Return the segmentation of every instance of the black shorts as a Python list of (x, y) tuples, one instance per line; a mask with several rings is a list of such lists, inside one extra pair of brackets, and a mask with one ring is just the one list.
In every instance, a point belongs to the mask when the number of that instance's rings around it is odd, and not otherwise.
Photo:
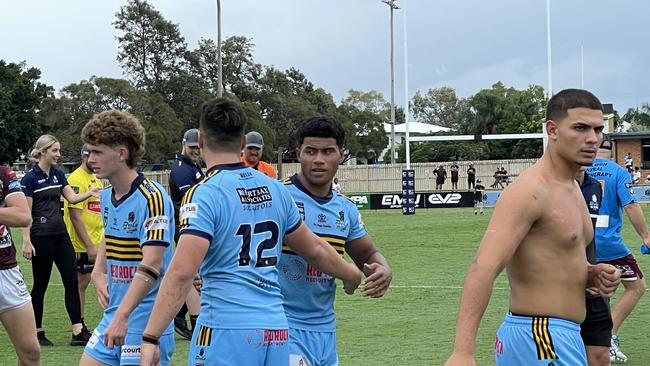
[(610, 347), (613, 324), (610, 307), (608, 301), (602, 297), (591, 297), (587, 296), (586, 301), (586, 317), (584, 321), (581, 325), (581, 336), (585, 345), (588, 346), (597, 346)]
[(453, 183), (457, 183), (459, 179), (457, 178), (459, 177), (456, 177), (452, 176), (451, 178), (451, 182)]
[(444, 178), (436, 178), (436, 183), (437, 185), (441, 185), (444, 184)]
[(87, 274), (91, 273), (94, 267), (94, 262), (90, 262), (87, 253), (83, 252), (84, 253), (76, 253), (77, 255), (77, 272), (81, 274)]

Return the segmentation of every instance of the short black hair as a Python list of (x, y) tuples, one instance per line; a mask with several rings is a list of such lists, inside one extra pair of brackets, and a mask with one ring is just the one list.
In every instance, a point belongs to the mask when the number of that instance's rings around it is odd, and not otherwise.
[(567, 116), (569, 109), (578, 108), (587, 108), (602, 111), (603, 107), (599, 99), (589, 91), (580, 89), (565, 89), (552, 96), (548, 102), (546, 110), (546, 120), (552, 120), (557, 122)]
[(339, 121), (331, 117), (321, 116), (313, 117), (305, 121), (300, 128), (298, 134), (298, 143), (299, 147), (303, 143), (305, 138), (309, 137), (330, 138), (334, 138), (338, 147), (342, 149), (345, 143), (345, 131)]
[(212, 150), (230, 150), (239, 149), (243, 135), (247, 119), (245, 113), (242, 108), (237, 102), (224, 98), (216, 98), (203, 104), (200, 119), (200, 127), (204, 137), (207, 147)]

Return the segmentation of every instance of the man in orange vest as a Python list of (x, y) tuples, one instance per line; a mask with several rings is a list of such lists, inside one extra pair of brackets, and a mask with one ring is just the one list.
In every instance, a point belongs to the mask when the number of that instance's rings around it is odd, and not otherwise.
[(252, 131), (246, 135), (246, 143), (241, 160), (247, 167), (251, 167), (263, 173), (271, 178), (276, 178), (276, 173), (274, 168), (268, 163), (261, 160), (264, 144), (262, 135), (258, 132)]

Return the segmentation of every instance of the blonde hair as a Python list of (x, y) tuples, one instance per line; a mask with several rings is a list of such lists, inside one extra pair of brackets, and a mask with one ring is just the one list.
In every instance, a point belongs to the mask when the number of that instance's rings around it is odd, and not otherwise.
[(31, 159), (37, 163), (45, 151), (55, 144), (59, 142), (55, 137), (51, 135), (46, 134), (40, 136), (35, 143), (30, 153)]

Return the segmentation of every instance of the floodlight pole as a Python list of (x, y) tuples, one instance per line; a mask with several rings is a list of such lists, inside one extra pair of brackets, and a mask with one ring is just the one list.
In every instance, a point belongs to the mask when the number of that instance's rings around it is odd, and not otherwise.
[(394, 91), (394, 33), (393, 26), (394, 20), (393, 13), (395, 9), (399, 9), (395, 3), (396, 0), (382, 0), (382, 2), (388, 5), (390, 9), (390, 81), (391, 103), (391, 164), (395, 164), (395, 114)]
[[(546, 20), (547, 24), (547, 65), (548, 89), (547, 93), (549, 99), (553, 96), (552, 73), (552, 66), (551, 43), (551, 37), (550, 4), (550, 0), (546, 0), (546, 11), (547, 15)], [(546, 129), (546, 121), (544, 121), (543, 126), (543, 149), (545, 152), (548, 142), (548, 137)]]
[(410, 111), (408, 81), (408, 63), (407, 40), (407, 17), (406, 10), (405, 7), (403, 12), (404, 42), (404, 75), (405, 97), (405, 149), (406, 169), (410, 169), (410, 133), (409, 129), (410, 115)]
[(222, 97), (223, 95), (222, 67), (222, 62), (221, 39), (221, 0), (216, 0), (216, 4), (217, 8), (216, 7), (217, 19), (217, 51), (218, 73), (218, 78), (217, 93), (218, 97)]

